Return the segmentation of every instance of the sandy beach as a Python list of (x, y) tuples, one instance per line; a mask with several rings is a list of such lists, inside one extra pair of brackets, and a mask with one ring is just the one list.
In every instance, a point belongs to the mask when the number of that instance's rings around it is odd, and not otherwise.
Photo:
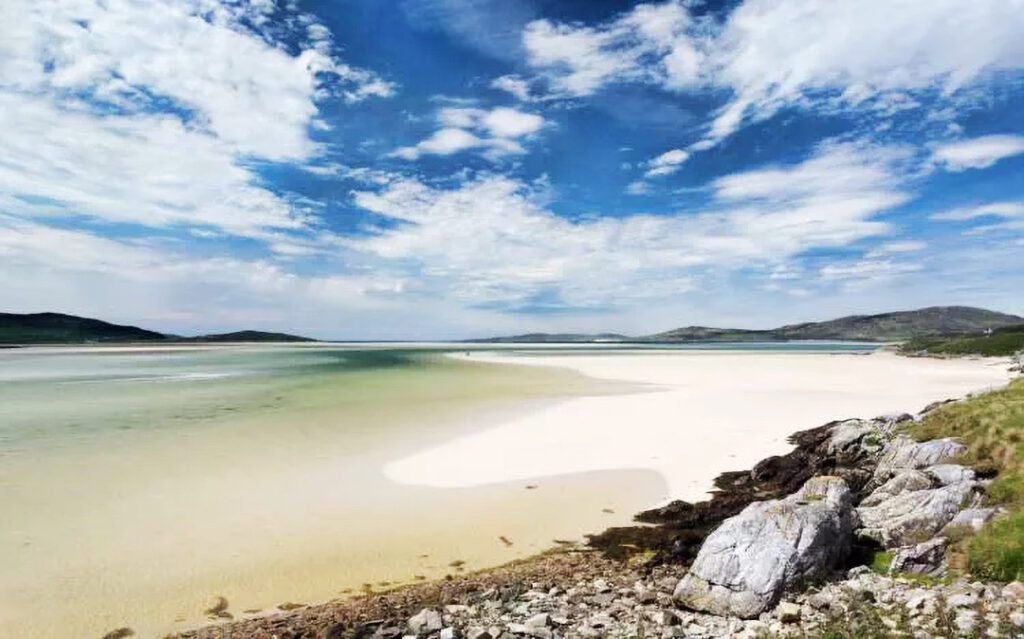
[(667, 490), (662, 499), (701, 500), (712, 486), (712, 479), (723, 471), (748, 468), (762, 458), (790, 450), (785, 438), (794, 432), (834, 420), (918, 411), (928, 403), (1005, 384), (1009, 377), (1005, 360), (905, 358), (888, 352), (861, 354), (782, 352), (698, 351), (530, 354), (494, 351), (451, 356), (519, 365), (568, 368), (593, 378), (646, 384), (648, 389), (623, 395), (575, 398), (392, 462), (385, 467), (386, 475), (395, 482), (438, 487), (470, 487), (556, 475), (614, 469), (653, 470), (662, 476)]
[[(918, 410), (929, 402), (1002, 385), (1008, 378), (1005, 361), (910, 359), (893, 355), (781, 351), (477, 350), (440, 357), (409, 367), (348, 370), (352, 351), (306, 349), (156, 353), (119, 358), (116, 377), (82, 381), (89, 353), (72, 353), (72, 360), (12, 360), (7, 375), (23, 379), (4, 409), (29, 438), (9, 448), (0, 476), (0, 506), (9, 514), (0, 546), (7, 570), (0, 580), (0, 635), (50, 637), (60, 629), (78, 636), (98, 636), (114, 627), (129, 626), (144, 637), (204, 624), (203, 610), (218, 596), (226, 596), (236, 617), (264, 614), (285, 601), (319, 602), (359, 591), (365, 582), (377, 588), (495, 565), (535, 554), (555, 543), (630, 522), (631, 514), (670, 499), (700, 500), (720, 472), (750, 467), (765, 456), (788, 451), (787, 435), (834, 419)], [(30, 392), (51, 398), (52, 373), (70, 376), (59, 401), (38, 402)], [(216, 373), (226, 366), (247, 374), (170, 382), (181, 375)], [(289, 373), (325, 365), (340, 372)], [(34, 421), (25, 421), (29, 404), (41, 410)], [(107, 376), (114, 364), (104, 358), (101, 370)]]

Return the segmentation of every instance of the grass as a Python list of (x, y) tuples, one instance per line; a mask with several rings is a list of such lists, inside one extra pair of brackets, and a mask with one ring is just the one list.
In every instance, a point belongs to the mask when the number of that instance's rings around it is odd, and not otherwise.
[(1024, 579), (1024, 511), (1017, 511), (993, 521), (980, 532), (967, 540), (967, 564), (970, 574), (978, 578), (1002, 581), (1010, 581)]
[(870, 567), (874, 572), (883, 575), (889, 575), (891, 564), (895, 553), (883, 551), (876, 551), (873, 556)]
[(991, 335), (976, 335), (914, 338), (900, 345), (899, 350), (905, 353), (918, 353), (923, 352), (931, 354), (960, 355), (1009, 356), (1024, 349), (1024, 327), (1020, 326), (994, 330)]
[(1017, 378), (1005, 388), (941, 407), (927, 415), (921, 422), (908, 426), (908, 433), (919, 441), (950, 436), (961, 438), (968, 445), (968, 453), (959, 461), (997, 476), (988, 487), (986, 498), (989, 505), (1000, 506), (1010, 511), (1008, 515), (996, 519), (976, 534), (966, 535), (950, 545), (950, 563), (951, 567), (963, 567), (975, 577), (1006, 581), (1024, 578), (1024, 378)]

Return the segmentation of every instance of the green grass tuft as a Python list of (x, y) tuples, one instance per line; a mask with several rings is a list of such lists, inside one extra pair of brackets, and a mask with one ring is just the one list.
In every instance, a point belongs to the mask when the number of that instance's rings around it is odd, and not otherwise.
[(1024, 579), (1024, 513), (1019, 511), (996, 519), (968, 540), (968, 569), (974, 577), (1001, 581), (1010, 581)]
[(880, 551), (876, 551), (873, 556), (870, 568), (875, 572), (882, 575), (888, 575), (890, 572), (890, 568), (894, 555), (892, 552)]

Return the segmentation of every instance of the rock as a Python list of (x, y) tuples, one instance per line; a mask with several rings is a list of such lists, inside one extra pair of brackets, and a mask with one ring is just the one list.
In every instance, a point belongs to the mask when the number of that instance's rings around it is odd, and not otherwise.
[(603, 593), (610, 592), (611, 588), (606, 580), (602, 579), (596, 579), (593, 584), (594, 591), (597, 593)]
[(1008, 600), (1016, 602), (1024, 602), (1024, 583), (1019, 581), (1015, 581), (1008, 584), (1002, 588), (1001, 593), (1002, 597)]
[(134, 636), (135, 632), (131, 628), (125, 627), (121, 627), (106, 633), (103, 637), (103, 639), (123, 639)]
[(458, 634), (454, 627), (447, 627), (442, 629), (439, 635), (440, 639), (458, 639)]
[(465, 634), (466, 639), (496, 639), (496, 636), (492, 636), (488, 630), (478, 626), (473, 626), (468, 628)]
[(887, 499), (873, 506), (862, 506), (856, 509), (863, 527), (858, 534), (874, 540), (888, 548), (910, 545), (929, 539), (943, 529), (961, 509), (971, 506), (979, 497), (980, 487), (976, 482), (970, 481), (934, 489), (906, 492)]
[(549, 615), (546, 613), (541, 613), (527, 619), (524, 624), (528, 629), (545, 628), (551, 624)]
[(1014, 625), (1020, 628), (1024, 628), (1024, 612), (1015, 612), (1010, 613), (1008, 617), (1010, 622)]
[(882, 502), (904, 493), (914, 491), (929, 489), (935, 486), (933, 477), (924, 472), (916, 470), (905, 470), (894, 475), (861, 501), (860, 507), (875, 506)]
[(875, 484), (882, 484), (892, 476), (904, 470), (923, 469), (961, 455), (966, 452), (967, 448), (963, 443), (953, 438), (947, 438), (932, 440), (925, 442), (916, 442), (904, 435), (899, 435), (890, 442), (880, 458), (875, 471)]
[(703, 636), (708, 634), (708, 630), (706, 627), (696, 623), (692, 623), (685, 627), (685, 636)]
[(410, 630), (416, 634), (424, 634), (439, 631), (443, 628), (443, 623), (441, 615), (437, 610), (426, 608), (419, 613), (408, 620), (407, 624)]
[(938, 537), (914, 546), (907, 546), (897, 549), (890, 565), (890, 571), (894, 573), (903, 573), (927, 575), (936, 575), (944, 572), (944, 565), (946, 541), (943, 537)]
[(938, 464), (926, 468), (924, 472), (933, 477), (940, 485), (945, 486), (975, 480), (976, 476), (974, 470), (957, 464)]
[(801, 617), (801, 607), (795, 603), (789, 602), (781, 602), (776, 609), (776, 615), (781, 622), (786, 623), (794, 623), (799, 621)]
[(953, 594), (947, 598), (947, 605), (951, 608), (969, 608), (974, 606), (978, 600), (978, 595), (972, 592), (965, 592), (961, 593)]
[(959, 512), (944, 529), (944, 532), (954, 528), (969, 528), (976, 532), (980, 530), (983, 526), (995, 516), (997, 511), (993, 508), (969, 508)]
[(771, 607), (788, 585), (821, 577), (845, 558), (849, 551), (855, 519), (849, 488), (844, 481), (835, 477), (813, 477), (798, 492), (784, 499), (750, 504), (740, 514), (728, 519), (705, 540), (690, 570), (677, 585), (674, 595), (681, 604), (690, 608), (724, 616), (752, 618)]

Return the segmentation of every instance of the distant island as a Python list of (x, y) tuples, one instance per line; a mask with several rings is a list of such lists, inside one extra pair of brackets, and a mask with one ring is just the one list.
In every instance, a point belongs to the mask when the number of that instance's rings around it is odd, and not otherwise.
[(115, 324), (96, 319), (56, 313), (36, 313), (28, 314), (0, 313), (0, 345), (107, 343), (183, 343), (270, 342), (313, 342), (318, 341), (311, 338), (281, 333), (248, 330), (219, 334), (211, 334), (189, 337), (162, 333), (133, 326)]
[(920, 338), (981, 335), (990, 330), (1024, 326), (1024, 317), (979, 308), (960, 306), (935, 306), (916, 310), (867, 315), (853, 315), (827, 321), (793, 324), (767, 330), (689, 326), (649, 335), (629, 336), (610, 333), (603, 334), (541, 333), (467, 340), (472, 343), (599, 343), (604, 342), (647, 343), (744, 342), (774, 342), (804, 340), (819, 340), (891, 342)]

